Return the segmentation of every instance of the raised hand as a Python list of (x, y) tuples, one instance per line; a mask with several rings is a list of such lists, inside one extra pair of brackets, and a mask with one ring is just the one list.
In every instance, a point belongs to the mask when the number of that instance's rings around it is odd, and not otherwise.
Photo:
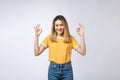
[(40, 24), (36, 24), (38, 25), (34, 26), (35, 36), (38, 37), (39, 37), (42, 31), (42, 27), (41, 29)]
[(78, 29), (77, 27), (77, 32), (81, 37), (84, 36), (84, 25), (83, 24), (79, 24)]

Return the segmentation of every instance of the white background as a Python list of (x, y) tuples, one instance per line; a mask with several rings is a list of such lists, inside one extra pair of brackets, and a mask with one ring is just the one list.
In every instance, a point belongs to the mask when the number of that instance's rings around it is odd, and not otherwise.
[(51, 31), (51, 27), (52, 21), (54, 17), (60, 14), (64, 16), (67, 19), (69, 26), (70, 31), (72, 35), (76, 38), (79, 43), (80, 41), (78, 34), (76, 33), (76, 29), (79, 23), (81, 23), (85, 24), (85, 38), (87, 49), (87, 54), (86, 56), (82, 56), (73, 50), (72, 53), (72, 62), (74, 73), (74, 79), (77, 80), (120, 80), (120, 36), (119, 38), (120, 30), (120, 1), (118, 0), (63, 0), (0, 0), (0, 80), (47, 80), (47, 76), (49, 63), (48, 58), (48, 49), (44, 51), (42, 55), (35, 57), (33, 51), (34, 45), (34, 26), (38, 23), (40, 23), (43, 30), (43, 31), (40, 37), (40, 43)]

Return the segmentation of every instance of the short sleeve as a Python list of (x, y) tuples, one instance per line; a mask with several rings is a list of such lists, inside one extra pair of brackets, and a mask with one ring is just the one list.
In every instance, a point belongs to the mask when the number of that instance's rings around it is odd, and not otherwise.
[(73, 36), (72, 39), (72, 48), (75, 49), (79, 46), (78, 42), (77, 41)]
[(49, 46), (49, 39), (50, 41), (49, 36), (48, 36), (42, 41), (42, 45), (46, 47), (47, 49)]

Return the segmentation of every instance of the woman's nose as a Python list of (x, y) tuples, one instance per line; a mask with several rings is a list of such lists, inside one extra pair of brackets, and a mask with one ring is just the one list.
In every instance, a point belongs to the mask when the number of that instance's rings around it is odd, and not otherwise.
[(60, 26), (56, 27), (59, 29), (62, 27)]

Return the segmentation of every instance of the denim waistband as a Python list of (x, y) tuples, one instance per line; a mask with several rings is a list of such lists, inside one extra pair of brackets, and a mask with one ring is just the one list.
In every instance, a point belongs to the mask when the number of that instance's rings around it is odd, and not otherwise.
[(52, 61), (50, 61), (50, 64), (62, 67), (66, 65), (71, 65), (71, 61), (68, 62), (63, 64), (58, 64)]

